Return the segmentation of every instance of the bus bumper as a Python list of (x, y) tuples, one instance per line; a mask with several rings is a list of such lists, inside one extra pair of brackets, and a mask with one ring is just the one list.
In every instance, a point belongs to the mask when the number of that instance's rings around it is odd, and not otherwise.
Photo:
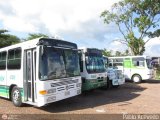
[[(85, 83), (82, 83), (82, 91), (85, 91), (94, 89), (102, 87), (107, 85), (107, 80), (106, 79), (102, 81), (94, 80), (86, 80)], [(94, 81), (94, 82), (93, 83), (93, 81)]]
[(112, 80), (112, 84), (113, 86), (120, 85), (124, 84), (125, 82), (125, 78), (121, 78), (123, 79), (114, 79)]
[(55, 94), (40, 96), (39, 95), (38, 101), (38, 105), (36, 106), (40, 107), (45, 105), (51, 103), (62, 100), (68, 98), (79, 95), (80, 93), (81, 95), (81, 89), (77, 89), (73, 90), (68, 90), (67, 92), (67, 90), (63, 92)]

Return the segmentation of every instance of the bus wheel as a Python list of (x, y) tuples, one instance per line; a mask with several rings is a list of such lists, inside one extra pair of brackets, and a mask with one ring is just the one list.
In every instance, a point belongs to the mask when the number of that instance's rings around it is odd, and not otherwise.
[(12, 90), (11, 97), (13, 104), (17, 107), (23, 106), (22, 105), (22, 100), (20, 91), (18, 87), (16, 86), (14, 86)]
[(119, 88), (119, 85), (114, 85), (113, 88)]
[(132, 78), (133, 82), (136, 83), (140, 83), (142, 80), (140, 75), (134, 75)]

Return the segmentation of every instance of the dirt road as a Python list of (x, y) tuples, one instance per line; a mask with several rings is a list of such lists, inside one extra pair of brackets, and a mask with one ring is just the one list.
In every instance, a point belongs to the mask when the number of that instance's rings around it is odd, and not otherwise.
[(71, 98), (57, 102), (48, 105), (40, 108), (34, 107), (35, 106), (26, 105), (23, 107), (18, 108), (13, 105), (12, 102), (6, 99), (0, 98), (0, 113), (3, 114), (115, 114), (113, 113), (120, 114), (150, 114), (154, 114), (159, 113), (160, 115), (160, 81), (146, 81), (145, 83), (137, 84), (131, 83), (127, 83), (123, 85), (118, 88), (111, 89), (109, 90), (103, 89), (99, 89), (92, 91), (87, 92), (80, 95), (76, 97)]

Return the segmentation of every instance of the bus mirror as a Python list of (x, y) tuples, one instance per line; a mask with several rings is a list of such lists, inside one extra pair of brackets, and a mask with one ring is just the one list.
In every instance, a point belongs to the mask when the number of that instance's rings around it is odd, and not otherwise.
[(41, 57), (44, 53), (44, 46), (41, 46), (40, 49), (40, 51)]
[(106, 62), (105, 64), (105, 68), (108, 68), (108, 64)]
[(112, 63), (109, 63), (109, 67), (112, 67)]

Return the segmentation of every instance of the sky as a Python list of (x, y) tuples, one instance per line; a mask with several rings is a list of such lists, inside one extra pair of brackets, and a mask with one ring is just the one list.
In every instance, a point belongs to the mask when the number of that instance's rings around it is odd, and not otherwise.
[[(102, 49), (106, 48), (107, 50), (120, 51), (124, 51), (127, 47), (118, 42), (114, 40), (123, 38), (118, 29), (116, 25), (113, 24), (105, 25), (102, 18), (100, 18), (100, 14), (105, 10), (109, 10), (112, 4), (120, 0), (0, 0), (0, 29), (5, 29), (9, 30), (11, 34), (15, 35), (23, 39), (27, 37), (28, 33), (42, 33), (47, 34), (51, 36), (56, 36), (62, 39), (73, 42), (78, 44), (79, 47), (92, 47)], [(160, 38), (156, 38), (159, 40), (152, 40), (152, 42), (148, 42), (147, 47), (145, 54), (148, 55), (152, 55), (154, 52), (154, 56), (158, 55), (160, 52)]]

